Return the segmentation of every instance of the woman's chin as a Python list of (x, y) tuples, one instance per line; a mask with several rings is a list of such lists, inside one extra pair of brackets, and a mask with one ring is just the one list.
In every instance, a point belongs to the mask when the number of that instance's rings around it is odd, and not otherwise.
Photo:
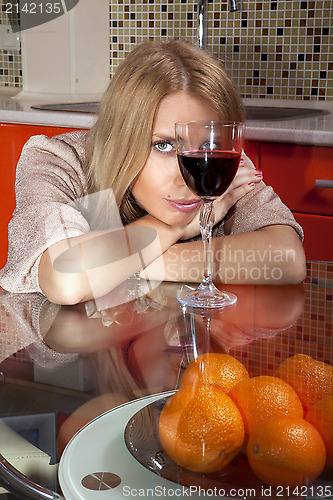
[(182, 213), (176, 212), (178, 213), (168, 214), (163, 214), (162, 217), (160, 213), (159, 217), (158, 217), (160, 221), (170, 226), (185, 226), (189, 224), (193, 219), (194, 218), (196, 213), (195, 212), (189, 213)]

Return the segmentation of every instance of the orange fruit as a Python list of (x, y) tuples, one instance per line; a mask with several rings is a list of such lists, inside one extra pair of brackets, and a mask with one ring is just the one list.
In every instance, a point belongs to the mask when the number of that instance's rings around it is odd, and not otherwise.
[(284, 380), (292, 386), (297, 393), (303, 405), (305, 411), (309, 409), (315, 402), (323, 398), (324, 396), (333, 395), (333, 366), (327, 363), (322, 362), (304, 354), (297, 354), (285, 360), (277, 369), (275, 375)]
[(163, 446), (164, 441), (168, 449), (168, 441), (173, 442), (177, 437), (177, 429), (180, 416), (184, 408), (194, 397), (194, 393), (191, 387), (184, 388), (186, 389), (179, 390), (168, 399), (166, 403), (161, 412), (159, 422), (159, 429), (160, 439)]
[(207, 353), (198, 356), (186, 368), (182, 376), (180, 387), (184, 387), (188, 385), (193, 385), (197, 383), (206, 383), (218, 387), (227, 393), (241, 380), (250, 377), (244, 365), (234, 357), (223, 353)]
[(298, 396), (291, 386), (278, 377), (264, 376), (258, 376), (243, 380), (232, 389), (229, 394), (241, 412), (244, 422), (246, 435), (249, 433), (255, 424), (271, 417), (281, 415), (294, 415), (299, 417), (303, 417), (303, 409)]
[(171, 459), (179, 465), (194, 472), (207, 473), (213, 472), (221, 469), (228, 465), (237, 454), (242, 446), (244, 438), (244, 427), (241, 415), (233, 401), (219, 388), (204, 384), (193, 387), (185, 387), (170, 397), (162, 410), (159, 421), (159, 435), (162, 446)]
[(322, 438), (325, 445), (326, 451), (326, 465), (333, 468), (333, 396), (327, 396), (316, 402), (309, 410), (306, 416), (306, 420), (312, 424), (318, 431)]
[(301, 418), (289, 415), (274, 417), (262, 422), (254, 428), (250, 434), (247, 449), (248, 461), (255, 475), (262, 481), (272, 486), (293, 487), (306, 485), (320, 475), (324, 467), (326, 454), (323, 441), (318, 431), (308, 422)]

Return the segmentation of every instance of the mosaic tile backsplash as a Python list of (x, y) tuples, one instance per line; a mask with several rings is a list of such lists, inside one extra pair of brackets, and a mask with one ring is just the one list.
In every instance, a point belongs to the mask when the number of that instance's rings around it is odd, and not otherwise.
[[(208, 0), (206, 8), (206, 47), (221, 58), (237, 83), (243, 97), (278, 98), (308, 100), (333, 100), (333, 66), (332, 43), (333, 33), (332, 14), (333, 6), (331, 0), (237, 0), (238, 11), (230, 12), (228, 0)], [(197, 43), (197, 2), (187, 0), (110, 0), (110, 73), (133, 47), (147, 38), (166, 39), (174, 37), (186, 39)], [(22, 72), (20, 51), (4, 51), (0, 52), (0, 86), (17, 87), (22, 86)], [(0, 14), (0, 23), (9, 24), (4, 9), (3, 2)]]

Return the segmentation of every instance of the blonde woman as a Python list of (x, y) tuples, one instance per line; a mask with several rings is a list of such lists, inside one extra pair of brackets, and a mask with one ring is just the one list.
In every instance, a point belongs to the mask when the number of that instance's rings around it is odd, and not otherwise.
[[(17, 206), (9, 226), (9, 260), (0, 274), (0, 286), (12, 292), (43, 292), (53, 303), (72, 304), (105, 295), (134, 273), (147, 271), (150, 279), (176, 281), (200, 281), (202, 274), (202, 246), (198, 220), (201, 201), (186, 187), (178, 168), (174, 142), (174, 123), (178, 121), (203, 120), (243, 121), (244, 115), (240, 95), (222, 65), (208, 53), (186, 42), (174, 40), (167, 42), (148, 41), (134, 49), (119, 66), (101, 102), (97, 122), (90, 132), (76, 132), (49, 138), (38, 136), (31, 138), (24, 147), (17, 169), (16, 194)], [(217, 221), (213, 246), (215, 280), (238, 283), (277, 284), (299, 283), (305, 274), (305, 259), (302, 244), (303, 231), (272, 189), (262, 182), (261, 173), (244, 154), (240, 167), (228, 191), (214, 202)], [(121, 266), (122, 245), (119, 231), (121, 226), (151, 238), (156, 244), (148, 245), (143, 262), (133, 259)], [(93, 199), (93, 217), (86, 206), (75, 201), (96, 193), (110, 193), (119, 214), (104, 221), (104, 216), (111, 213), (103, 198)], [(243, 255), (242, 263), (236, 256)]]

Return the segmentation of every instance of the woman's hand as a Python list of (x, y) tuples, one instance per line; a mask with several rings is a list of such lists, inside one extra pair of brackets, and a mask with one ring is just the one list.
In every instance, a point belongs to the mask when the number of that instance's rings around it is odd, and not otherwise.
[[(252, 167), (241, 166), (245, 163), (242, 159), (235, 177), (226, 192), (214, 201), (215, 223), (217, 223), (223, 219), (231, 207), (240, 199), (255, 188), (255, 184), (262, 180), (262, 174), (260, 170), (257, 170)], [(194, 237), (200, 234), (199, 218), (200, 216), (200, 209), (198, 209), (197, 213), (190, 223), (183, 227), (183, 233), (181, 239), (186, 240)]]
[(259, 183), (262, 179), (262, 172), (251, 167), (242, 166), (242, 159), (236, 175), (226, 192), (214, 202), (215, 222), (216, 223), (223, 219), (231, 207), (245, 195), (252, 191), (255, 187), (256, 183)]

